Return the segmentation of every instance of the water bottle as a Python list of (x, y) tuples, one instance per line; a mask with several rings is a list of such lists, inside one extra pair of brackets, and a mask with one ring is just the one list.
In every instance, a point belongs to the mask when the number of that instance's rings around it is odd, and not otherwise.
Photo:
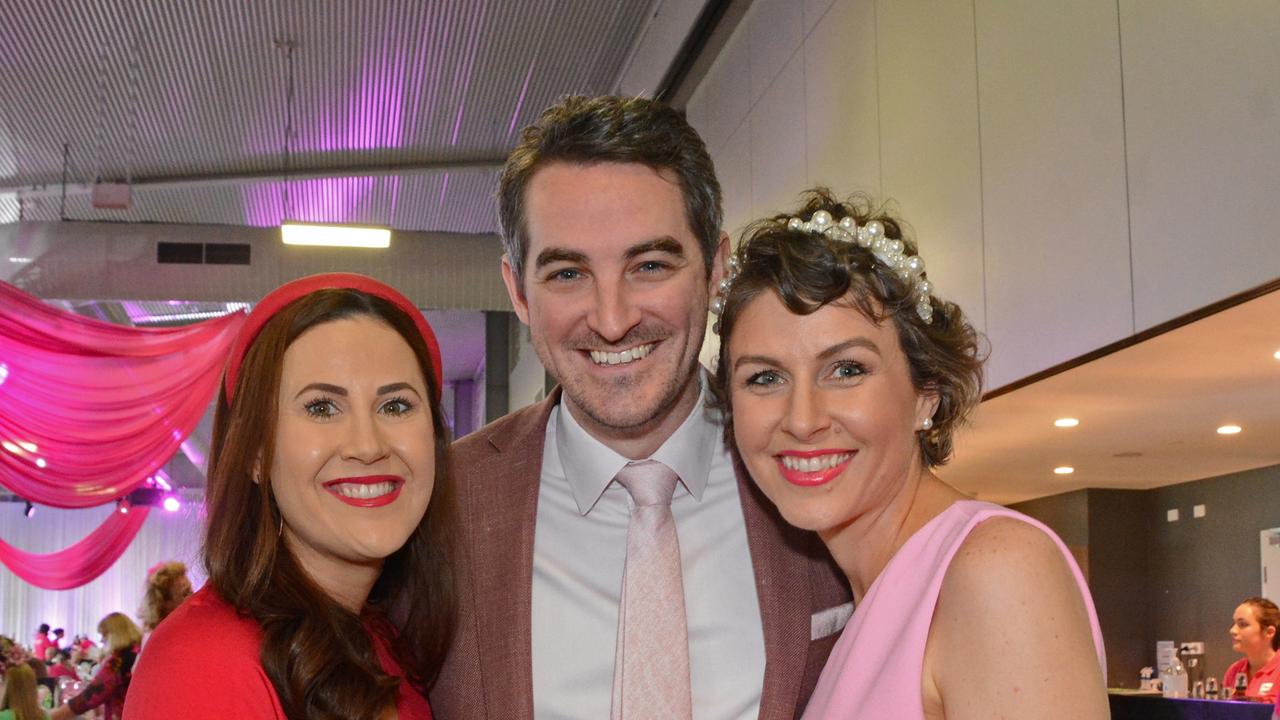
[(1188, 694), (1188, 675), (1176, 653), (1171, 660), (1171, 664), (1161, 671), (1161, 678), (1163, 690), (1163, 696), (1167, 698), (1186, 698)]

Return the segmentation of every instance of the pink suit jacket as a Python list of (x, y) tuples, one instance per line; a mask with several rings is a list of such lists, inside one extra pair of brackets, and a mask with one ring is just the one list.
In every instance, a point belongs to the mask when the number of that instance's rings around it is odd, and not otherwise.
[[(506, 416), (455, 443), (452, 456), (458, 503), (458, 582), (459, 622), (448, 658), (430, 697), (434, 714), (443, 720), (533, 720), (531, 626), (532, 565), (536, 511), (546, 424), (560, 394), (558, 390), (542, 402)], [(815, 535), (788, 526), (738, 465), (738, 481), (762, 616), (766, 661), (759, 716), (760, 720), (788, 720), (800, 716), (839, 632), (811, 641), (811, 614), (851, 602), (847, 583)]]

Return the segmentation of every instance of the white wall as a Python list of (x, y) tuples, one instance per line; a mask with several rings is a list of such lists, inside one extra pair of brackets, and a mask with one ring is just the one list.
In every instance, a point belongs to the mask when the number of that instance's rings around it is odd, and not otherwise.
[(992, 342), (988, 388), (1000, 386), (1280, 276), (1280, 42), (1280, 7), (1272, 0), (1168, 1), (1092, 0), (1059, 3), (1001, 0), (756, 0), (687, 104), (688, 116), (710, 146), (725, 193), (726, 227), (735, 233), (749, 220), (791, 208), (800, 189), (822, 183), (842, 194), (861, 190), (892, 201), (915, 233), (938, 293), (960, 304)]
[[(0, 634), (8, 635), (30, 647), (36, 627), (43, 622), (66, 629), (68, 638), (82, 632), (97, 640), (97, 622), (109, 612), (123, 612), (136, 620), (148, 569), (162, 561), (179, 560), (188, 565), (188, 574), (197, 589), (204, 583), (205, 576), (200, 560), (200, 545), (203, 535), (202, 502), (186, 501), (178, 512), (170, 513), (157, 508), (152, 510), (135, 539), (113, 566), (102, 575), (82, 587), (63, 591), (44, 590), (31, 585), (0, 564)], [(77, 542), (99, 525), (115, 508), (111, 505), (75, 510), (63, 510), (39, 506), (31, 518), (23, 517), (24, 503), (0, 501), (0, 526), (4, 540), (24, 551), (46, 553), (61, 550)]]

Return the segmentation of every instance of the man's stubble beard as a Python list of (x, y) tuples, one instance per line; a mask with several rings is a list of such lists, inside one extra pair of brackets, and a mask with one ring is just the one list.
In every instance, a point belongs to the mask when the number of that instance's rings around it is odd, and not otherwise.
[[(582, 397), (575, 397), (568, 384), (562, 383), (562, 388), (569, 399), (593, 424), (620, 437), (635, 438), (644, 436), (653, 428), (659, 426), (677, 406), (682, 395), (686, 392), (691, 384), (698, 382), (698, 357), (695, 353), (687, 363), (669, 378), (653, 407), (643, 414), (639, 420), (631, 422), (608, 418), (598, 408), (586, 403)], [(622, 382), (623, 386), (637, 384), (634, 382)]]

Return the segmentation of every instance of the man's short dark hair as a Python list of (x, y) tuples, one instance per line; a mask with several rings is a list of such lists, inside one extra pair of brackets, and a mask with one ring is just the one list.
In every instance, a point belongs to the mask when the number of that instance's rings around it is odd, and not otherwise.
[(721, 192), (711, 159), (701, 138), (676, 109), (655, 100), (642, 98), (568, 96), (543, 112), (535, 123), (523, 129), (519, 143), (509, 156), (501, 175), (498, 193), (500, 221), (506, 254), (518, 284), (522, 287), (529, 242), (524, 211), (524, 192), (531, 178), (541, 167), (556, 162), (587, 165), (598, 163), (637, 163), (675, 175), (683, 197), (688, 225), (698, 239), (709, 277), (720, 235), (722, 217)]

